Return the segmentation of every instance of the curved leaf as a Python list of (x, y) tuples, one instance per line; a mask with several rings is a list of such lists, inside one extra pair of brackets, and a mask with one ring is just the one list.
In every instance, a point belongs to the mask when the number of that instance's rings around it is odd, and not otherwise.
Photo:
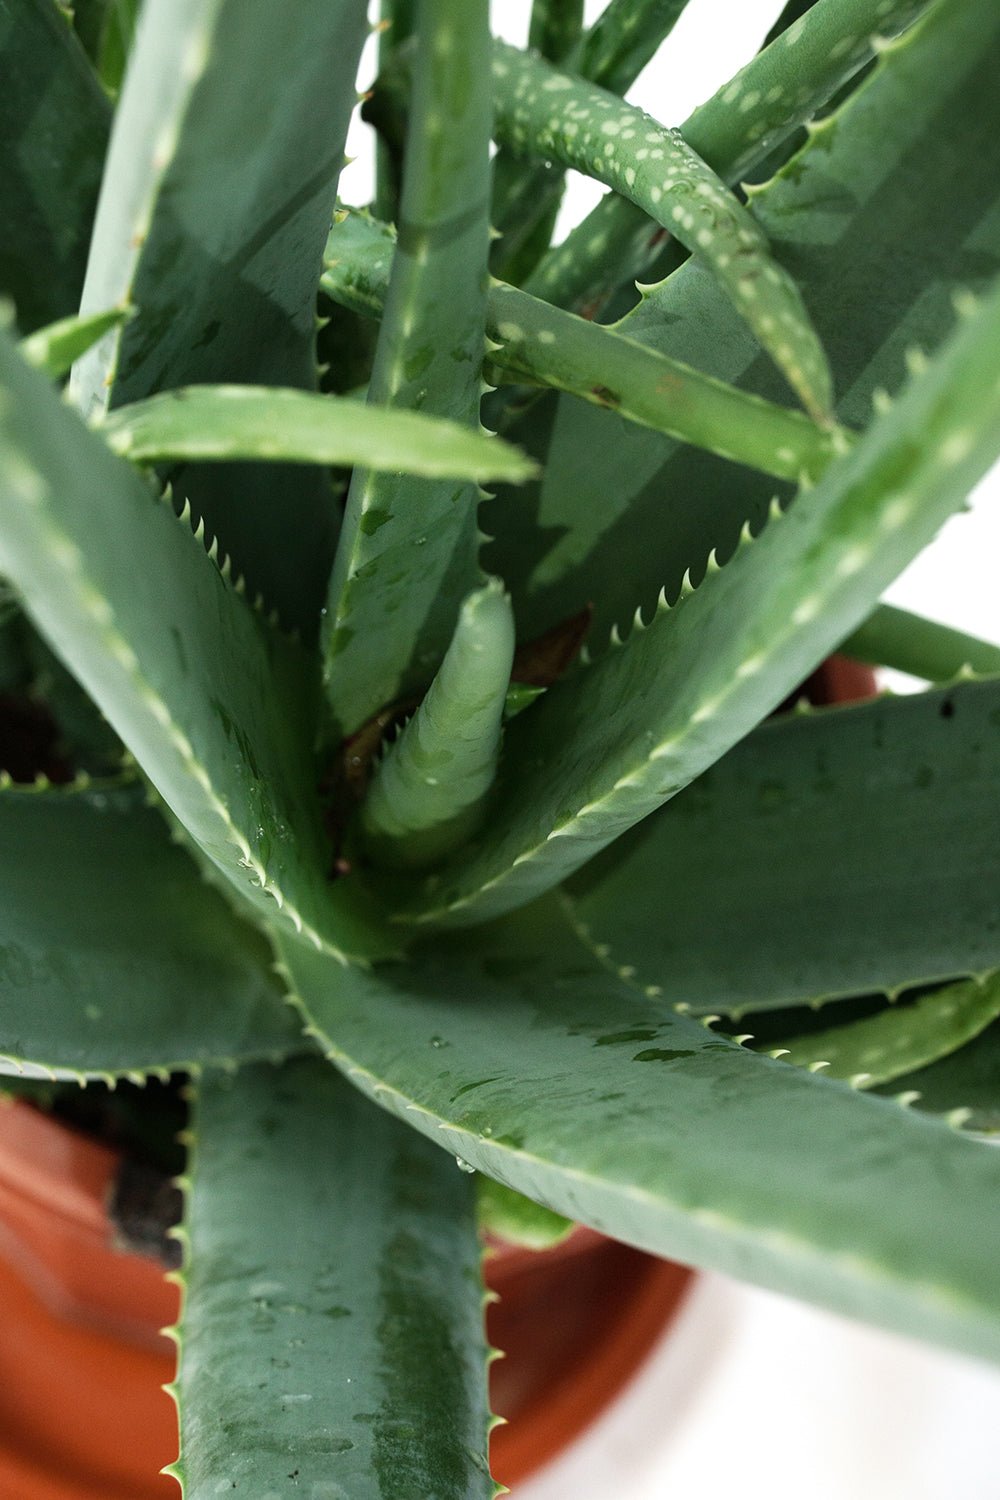
[(371, 974), (349, 973), (344, 984), (300, 944), (282, 943), (285, 964), (324, 1047), (358, 1087), (464, 1161), (550, 1207), (643, 1248), (735, 1275), (866, 1319), (1000, 1360), (1000, 1302), (993, 1249), (1000, 1226), (1000, 1156), (944, 1126), (849, 1086), (758, 1056), (634, 990), (606, 971), (567, 930), (557, 906), (548, 901), (482, 931)]
[(324, 1495), (379, 1500), (434, 1496), (444, 1500), (489, 1500), (494, 1491), (485, 1459), (488, 1418), (481, 1282), (470, 1179), (416, 1135), (375, 1110), (322, 1063), (301, 1061), (280, 1069), (249, 1068), (231, 1079), (207, 1074), (196, 1090), (186, 1224), (187, 1269), (176, 1393), (180, 1410), (181, 1457), (173, 1469), (188, 1500), (215, 1500), (224, 1487), (262, 1496)]
[(161, 815), (142, 804), (140, 788), (110, 785), (74, 790), (0, 790), (0, 845), (7, 853), (0, 865), (0, 1073), (64, 1079), (131, 1077), (221, 1063), (280, 1057), (307, 1046), (275, 983), (266, 941), (236, 917), (222, 896), (203, 884), (186, 853), (171, 843)]
[(109, 330), (122, 322), (126, 314), (117, 308), (86, 316), (74, 315), (43, 326), (21, 341), (20, 352), (27, 362), (53, 379), (59, 379), (68, 373), (74, 361), (102, 337)]

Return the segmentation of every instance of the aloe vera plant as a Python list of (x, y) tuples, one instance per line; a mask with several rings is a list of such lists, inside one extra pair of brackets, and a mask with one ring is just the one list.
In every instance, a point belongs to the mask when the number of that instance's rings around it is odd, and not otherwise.
[[(791, 5), (757, 57), (686, 121), (648, 117), (619, 97), (680, 17), (681, 3), (612, 1), (589, 31), (578, 2), (536, 0), (528, 53), (492, 40), (487, 0), (383, 0), (379, 78), (365, 108), (381, 130), (375, 207), (335, 202), (368, 10), (362, 1), (149, 0), (136, 7), (24, 0), (1, 9), (5, 329), (0, 334), (0, 831), (0, 1072), (12, 1092), (185, 1078), (190, 1097), (178, 1343), (179, 1481), (186, 1495), (464, 1497), (493, 1494), (478, 1231), (498, 1210), (482, 1179), (536, 1204), (648, 1250), (736, 1276), (989, 1359), (1000, 1360), (1000, 1159), (977, 1136), (1000, 1120), (1000, 852), (993, 801), (1000, 762), (1000, 649), (880, 604), (882, 594), (1000, 455), (1000, 15), (993, 0), (826, 0)], [(789, 707), (816, 666), (838, 648), (924, 677), (926, 693), (806, 712)], [(585, 171), (613, 189), (588, 222), (550, 244), (563, 167)], [(28, 702), (59, 751), (24, 766), (11, 724)]]

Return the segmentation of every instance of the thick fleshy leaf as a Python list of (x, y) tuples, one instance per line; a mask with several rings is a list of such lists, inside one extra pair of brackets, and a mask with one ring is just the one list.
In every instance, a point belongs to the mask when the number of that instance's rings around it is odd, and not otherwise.
[(733, 1014), (906, 987), (1000, 966), (1000, 926), (995, 905), (1000, 879), (1000, 847), (987, 813), (1000, 773), (1000, 682), (962, 683), (949, 690), (782, 718), (764, 725), (660, 812), (645, 820), (573, 877), (569, 887), (576, 916), (612, 965), (694, 1012)]
[(687, 4), (687, 0), (610, 0), (603, 11), (590, 29), (581, 47), (575, 68), (582, 76), (615, 93), (623, 93), (632, 84), (672, 30)]
[[(571, 393), (594, 405), (615, 410), (628, 422), (649, 427), (786, 480), (817, 476), (830, 458), (839, 435), (822, 429), (801, 413), (749, 395), (596, 324), (553, 307), (513, 287), (494, 282), (487, 303), (487, 332), (491, 342), (490, 365), (500, 378), (548, 385)], [(353, 212), (334, 226), (329, 238), (321, 287), (331, 298), (353, 310), (380, 316), (385, 303), (393, 243), (391, 230)], [(505, 504), (504, 531), (511, 507)]]
[(489, 1500), (493, 1492), (485, 1457), (488, 1422), (482, 1303), (471, 1179), (413, 1132), (375, 1110), (324, 1063), (301, 1061), (281, 1068), (251, 1067), (230, 1078), (207, 1074), (196, 1088), (185, 1238), (187, 1267), (176, 1392), (180, 1410), (181, 1456), (174, 1468), (187, 1500), (215, 1500), (225, 1490), (261, 1497), (350, 1496), (352, 1500), (399, 1500), (402, 1496)]
[(559, 684), (510, 725), (497, 799), (496, 833), (429, 880), (411, 907), (414, 919), (465, 923), (498, 914), (552, 886), (707, 769), (780, 703), (870, 610), (894, 576), (927, 544), (1000, 452), (1000, 285), (963, 322), (933, 363), (784, 516), (777, 512), (759, 539), (746, 542), (728, 566), (710, 568), (705, 581), (670, 609), (663, 602), (647, 626), (640, 615), (627, 642)]
[[(952, 325), (951, 294), (964, 284), (981, 291), (1000, 270), (1000, 132), (996, 128), (996, 59), (1000, 45), (1000, 11), (992, 0), (945, 0), (879, 57), (875, 70), (774, 181), (751, 197), (754, 215), (800, 286), (831, 362), (843, 421), (858, 428), (870, 422), (873, 393), (880, 387), (897, 393), (905, 377), (904, 351), (913, 343), (934, 350)], [(698, 578), (713, 547), (721, 558), (731, 555), (745, 521), (760, 529), (775, 489), (769, 482), (622, 422), (612, 411), (596, 412), (567, 400), (538, 403), (530, 418), (503, 431), (544, 463), (544, 480), (521, 491), (501, 494), (506, 524), (483, 561), (509, 583), (520, 628), (530, 637), (594, 602), (591, 652), (603, 650), (613, 623), (623, 630), (639, 603), (648, 616), (662, 587), (674, 598), (687, 568)], [(706, 273), (691, 263), (672, 276), (617, 327), (618, 332), (725, 380), (774, 398), (781, 385)]]
[(823, 1070), (827, 1076), (849, 1080), (856, 1087), (868, 1087), (893, 1080), (931, 1064), (957, 1050), (1000, 1017), (1000, 974), (996, 973), (953, 984), (912, 1001), (888, 1006), (877, 1014), (799, 1037), (793, 1036), (766, 1043), (767, 1054), (799, 1067)]
[[(683, 122), (678, 131), (687, 143), (727, 183), (735, 185), (816, 114), (874, 56), (883, 39), (903, 31), (932, 0), (884, 0), (873, 18), (871, 0), (815, 0), (802, 15), (789, 22), (775, 39)], [(546, 256), (526, 284), (532, 293), (566, 307), (586, 305), (596, 311), (614, 290), (631, 284), (637, 276), (649, 281), (662, 237), (635, 203), (614, 193), (606, 195), (557, 248)]]
[(1000, 674), (1000, 645), (973, 637), (933, 620), (926, 619), (892, 606), (880, 605), (863, 624), (841, 643), (842, 654), (876, 665), (888, 666), (931, 682), (945, 683), (969, 671), (985, 675)]
[[(133, 305), (137, 315), (76, 365), (71, 388), (86, 416), (181, 385), (230, 382), (315, 388), (315, 283), (355, 94), (355, 73), (366, 30), (365, 0), (299, 0), (292, 26), (282, 0), (145, 0), (115, 120), (83, 294), (82, 311)], [(248, 580), (291, 625), (315, 632), (338, 524), (327, 474), (320, 470), (247, 467), (187, 468), (173, 478)], [(220, 191), (220, 162), (224, 162), (225, 191)]]
[(340, 979), (299, 944), (282, 944), (293, 984), (331, 1058), (367, 1093), (466, 1162), (556, 1210), (644, 1248), (741, 1277), (875, 1322), (1000, 1359), (1000, 1305), (993, 1246), (1000, 1228), (1000, 1156), (937, 1123), (845, 1085), (752, 1053), (610, 974), (569, 930), (552, 900), (401, 964)]
[(643, 111), (511, 47), (498, 46), (494, 60), (497, 139), (515, 149), (555, 159), (594, 176), (637, 204), (703, 261), (816, 419), (826, 419), (833, 393), (827, 363), (793, 280), (770, 254), (768, 244), (753, 218), (675, 130), (666, 129)]
[(43, 326), (21, 341), (20, 352), (26, 361), (53, 379), (58, 379), (67, 374), (75, 360), (95, 343), (109, 330), (122, 321), (125, 315), (122, 311), (114, 309), (87, 316), (71, 316)]
[(981, 1035), (945, 1058), (907, 1074), (895, 1077), (892, 1082), (876, 1089), (876, 1093), (896, 1097), (902, 1096), (917, 1109), (948, 1117), (956, 1126), (992, 1135), (1000, 1134), (1000, 1022), (994, 1022)]
[(15, 583), (29, 617), (98, 705), (193, 840), (251, 904), (293, 930), (308, 929), (329, 952), (365, 952), (374, 934), (348, 914), (342, 887), (330, 889), (312, 762), (316, 690), (314, 662), (277, 633), (233, 589), (188, 526), (61, 401), (46, 379), (23, 363), (9, 339), (0, 335), (0, 384), (5, 398), (0, 417), (0, 568)]
[(143, 464), (172, 460), (234, 461), (238, 459), (351, 466), (364, 463), (380, 471), (426, 476), (515, 482), (530, 477), (534, 466), (514, 449), (496, 438), (423, 413), (390, 410), (286, 388), (272, 389), (254, 386), (204, 386), (177, 389), (118, 409), (98, 426), (101, 434), (117, 454)]
[[(401, 205), (402, 234), (397, 245), (368, 395), (371, 405), (414, 410), (453, 420), (479, 434), (489, 238), (490, 38), (487, 0), (422, 0), (418, 8), (414, 85)], [(354, 473), (328, 591), (322, 634), (325, 693), (334, 739), (350, 735), (382, 708), (412, 694), (421, 695), (441, 663), (454, 630), (460, 601), (484, 581), (479, 565), (478, 492), (474, 484), (415, 483), (404, 475), (360, 470)]]
[(256, 931), (238, 919), (222, 896), (204, 884), (189, 857), (171, 841), (161, 815), (143, 804), (141, 787), (110, 784), (74, 789), (0, 789), (0, 973), (0, 1073), (65, 1078), (133, 1076), (279, 1056), (308, 1047), (273, 978), (269, 947)]
[(375, 769), (360, 818), (367, 850), (383, 865), (420, 869), (441, 861), (471, 835), (483, 821), (500, 754), (501, 731), (515, 647), (514, 626), (509, 600), (496, 579), (463, 601), (454, 634), (442, 664), (422, 702)]
[(111, 109), (67, 20), (52, 0), (17, 0), (0, 8), (0, 72), (4, 83), (0, 99), (0, 220), (3, 226), (0, 248), (0, 292), (14, 301), (22, 334), (76, 312), (84, 279), (86, 257), (110, 125)]

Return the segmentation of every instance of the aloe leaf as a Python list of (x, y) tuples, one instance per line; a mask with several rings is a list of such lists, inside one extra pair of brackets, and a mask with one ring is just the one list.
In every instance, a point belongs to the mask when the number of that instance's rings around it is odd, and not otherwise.
[[(867, 79), (770, 184), (753, 195), (754, 214), (803, 291), (833, 366), (842, 421), (859, 428), (868, 424), (876, 391), (898, 392), (905, 375), (904, 351), (913, 344), (933, 351), (953, 325), (952, 293), (963, 284), (981, 291), (1000, 270), (1000, 241), (995, 228), (1000, 207), (1000, 134), (994, 127), (995, 63), (1000, 37), (1000, 13), (992, 0), (946, 0), (885, 51)], [(500, 496), (507, 519), (501, 535), (484, 553), (484, 564), (508, 582), (521, 631), (537, 635), (591, 600), (595, 607), (590, 649), (601, 650), (614, 623), (623, 629), (639, 603), (648, 617), (662, 587), (673, 598), (688, 567), (699, 578), (713, 547), (722, 559), (732, 554), (745, 521), (759, 531), (775, 488), (766, 481), (629, 425), (615, 416), (565, 400), (539, 403), (524, 421), (506, 425), (504, 432), (544, 463), (544, 480), (520, 493)], [(671, 276), (617, 326), (617, 332), (772, 399), (781, 390), (777, 377), (710, 278), (693, 260)]]
[(711, 567), (703, 584), (644, 625), (640, 613), (628, 642), (556, 685), (509, 729), (496, 806), (494, 840), (443, 870), (412, 904), (417, 920), (475, 921), (499, 913), (550, 887), (704, 771), (780, 703), (869, 611), (894, 576), (927, 544), (1000, 452), (1000, 389), (996, 352), (1000, 339), (1000, 286), (980, 304), (963, 304), (964, 318), (943, 351), (845, 455), (832, 463), (816, 487), (801, 494), (787, 516), (777, 511), (760, 538), (748, 542), (725, 568)]
[(496, 1236), (510, 1243), (537, 1250), (546, 1249), (564, 1240), (575, 1227), (572, 1221), (488, 1177), (478, 1176), (476, 1184), (476, 1201), (478, 1222), (483, 1233)]
[(68, 373), (73, 363), (108, 331), (124, 320), (125, 313), (115, 308), (104, 312), (85, 316), (74, 315), (44, 326), (21, 341), (20, 352), (27, 362), (53, 379), (59, 379)]
[(688, 0), (610, 0), (604, 10), (588, 31), (575, 62), (574, 70), (589, 80), (614, 93), (623, 94), (636, 79), (670, 33), (686, 7)]
[(766, 1043), (767, 1053), (792, 1065), (820, 1070), (830, 1077), (849, 1080), (853, 1086), (865, 1088), (887, 1082), (928, 1065), (949, 1054), (977, 1036), (1000, 1015), (1000, 974), (995, 972), (980, 978), (971, 978), (922, 996), (911, 1003), (891, 1005), (877, 1014), (800, 1037), (793, 1036)]
[[(489, 233), (489, 168), (490, 114), (483, 101), (488, 95), (490, 40), (486, 0), (472, 0), (457, 8), (447, 0), (420, 0), (412, 110), (401, 209), (403, 231), (396, 252), (368, 397), (371, 405), (413, 409), (457, 421), (478, 433)], [(458, 601), (483, 581), (478, 562), (478, 492), (475, 486), (428, 482), (416, 485), (408, 478), (361, 470), (354, 474), (329, 589), (323, 629), (324, 686), (335, 733), (348, 736), (388, 703), (424, 689), (440, 663), (455, 625)]]
[(4, 226), (0, 254), (0, 292), (14, 300), (20, 329), (25, 334), (76, 311), (83, 283), (87, 251), (112, 113), (78, 40), (52, 0), (19, 0), (0, 9), (0, 73), (5, 81), (0, 102), (0, 132), (6, 145), (0, 161), (0, 217)]
[(636, 827), (575, 876), (569, 886), (576, 918), (615, 969), (625, 968), (635, 981), (696, 1012), (733, 1014), (907, 987), (990, 969), (1000, 964), (1000, 927), (995, 918), (995, 891), (1000, 878), (1000, 851), (982, 812), (1000, 775), (1000, 683), (965, 683), (937, 692), (782, 718), (763, 725), (668, 806)]
[(324, 1063), (301, 1061), (280, 1069), (249, 1068), (230, 1078), (207, 1074), (196, 1089), (185, 1223), (185, 1287), (176, 1393), (180, 1412), (181, 1456), (172, 1468), (189, 1500), (214, 1500), (224, 1488), (255, 1495), (351, 1496), (351, 1500), (436, 1496), (446, 1500), (488, 1500), (494, 1491), (485, 1459), (488, 1418), (481, 1286), (471, 1180), (425, 1141), (369, 1105)]
[(395, 742), (389, 746), (375, 772), (361, 815), (366, 846), (378, 863), (416, 868), (436, 863), (462, 844), (482, 822), (499, 760), (501, 729), (514, 654), (515, 635), (510, 603), (499, 580), (492, 580), (462, 603), (454, 635), (428, 693)]
[[(929, 5), (929, 0), (890, 0), (873, 16), (870, 0), (817, 0), (811, 7), (685, 120), (679, 129), (685, 141), (726, 183), (735, 184), (813, 115), (874, 56), (879, 37), (899, 34)], [(532, 293), (566, 308), (603, 301), (614, 288), (647, 271), (659, 238), (645, 213), (627, 198), (614, 194), (604, 197), (566, 239), (542, 261), (526, 285)]]
[(943, 683), (955, 678), (965, 670), (981, 674), (1000, 674), (1000, 645), (984, 641), (940, 623), (888, 605), (879, 605), (863, 624), (841, 643), (841, 653), (868, 663), (890, 667), (933, 682)]
[[(668, 434), (786, 480), (817, 475), (824, 468), (841, 437), (817, 426), (803, 414), (753, 397), (600, 326), (546, 304), (510, 286), (494, 282), (488, 299), (486, 329), (491, 342), (491, 369), (510, 380), (532, 380), (573, 393), (590, 404), (613, 409), (627, 421)], [(329, 238), (321, 287), (331, 298), (357, 311), (379, 314), (384, 303), (392, 245), (383, 227), (352, 214), (334, 226)]]
[(171, 842), (160, 814), (142, 804), (140, 788), (109, 783), (70, 789), (0, 789), (0, 844), (12, 854), (0, 866), (0, 1073), (64, 1079), (131, 1077), (216, 1064), (284, 1056), (307, 1045), (272, 976), (268, 946), (253, 928), (238, 919), (221, 896), (204, 885), (188, 857)]
[[(315, 283), (341, 164), (360, 50), (366, 34), (365, 0), (301, 0), (292, 26), (281, 0), (145, 0), (115, 121), (83, 294), (82, 311), (133, 305), (137, 314), (77, 364), (71, 386), (75, 400), (88, 418), (170, 388), (192, 384), (245, 383), (315, 389)], [(338, 523), (328, 477), (323, 470), (212, 466), (188, 468), (173, 476), (176, 488), (222, 543), (255, 592), (262, 591), (288, 625), (315, 633)], [(226, 191), (219, 191), (219, 159), (225, 159)]]
[(946, 1117), (953, 1125), (972, 1131), (993, 1135), (1000, 1132), (1000, 1022), (994, 1022), (977, 1037), (945, 1057), (875, 1088), (874, 1094), (905, 1099), (919, 1110)]
[(99, 431), (114, 451), (136, 463), (148, 464), (171, 460), (233, 461), (238, 459), (351, 466), (364, 463), (382, 471), (401, 471), (424, 476), (519, 482), (535, 472), (529, 460), (498, 439), (422, 413), (381, 409), (357, 402), (288, 389), (251, 386), (199, 386), (178, 389), (118, 409), (99, 425)]
[(312, 658), (277, 634), (240, 598), (187, 525), (62, 402), (45, 378), (25, 365), (9, 339), (0, 337), (0, 437), (0, 568), (16, 586), (29, 617), (104, 713), (189, 835), (248, 902), (278, 923), (305, 930), (330, 953), (363, 952), (376, 935), (349, 913), (350, 896), (330, 889), (312, 765), (316, 689)]
[(533, 0), (529, 29), (528, 46), (541, 56), (555, 63), (563, 62), (578, 44), (582, 35), (584, 12), (583, 0)]
[(752, 1053), (624, 984), (568, 932), (554, 903), (547, 901), (467, 938), (368, 974), (349, 972), (344, 985), (300, 945), (282, 944), (295, 989), (331, 1059), (372, 1098), (481, 1171), (568, 1216), (648, 1250), (726, 1272), (875, 1322), (1000, 1359), (1000, 1305), (993, 1248), (1000, 1225), (1000, 1156), (946, 1128), (879, 1098)]
[(827, 362), (793, 280), (773, 258), (758, 225), (677, 132), (662, 127), (647, 114), (516, 49), (498, 44), (493, 61), (497, 139), (515, 149), (549, 156), (597, 178), (636, 203), (705, 262), (815, 419), (824, 420), (829, 416), (832, 388)]

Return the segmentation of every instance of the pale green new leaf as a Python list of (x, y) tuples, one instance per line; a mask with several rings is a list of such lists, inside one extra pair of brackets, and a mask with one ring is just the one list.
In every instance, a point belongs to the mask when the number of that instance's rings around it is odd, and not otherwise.
[(908, 389), (783, 517), (778, 513), (756, 542), (750, 540), (726, 567), (711, 569), (703, 584), (671, 610), (662, 604), (646, 627), (640, 615), (626, 644), (552, 688), (533, 708), (510, 724), (496, 813), (496, 834), (425, 885), (412, 907), (413, 919), (466, 923), (498, 914), (552, 886), (700, 774), (776, 707), (871, 609), (889, 582), (924, 547), (1000, 452), (1000, 287), (963, 321), (926, 372), (913, 378)]
[(438, 863), (463, 844), (484, 820), (499, 758), (502, 725), (515, 647), (515, 632), (510, 603), (499, 580), (491, 580), (464, 601), (445, 658), (423, 701), (376, 767), (361, 814), (364, 847), (379, 864), (415, 869)]
[(349, 466), (365, 464), (381, 472), (402, 472), (419, 476), (519, 482), (535, 472), (530, 461), (499, 439), (423, 413), (372, 407), (356, 401), (281, 388), (250, 386), (195, 386), (175, 390), (116, 409), (97, 428), (114, 451), (136, 463), (148, 464), (171, 460), (231, 461), (240, 459)]
[(556, 903), (549, 900), (489, 928), (366, 975), (352, 971), (343, 982), (298, 944), (282, 944), (293, 983), (331, 1057), (361, 1089), (462, 1160), (556, 1210), (642, 1248), (731, 1274), (862, 1318), (1000, 1359), (1000, 1304), (993, 1247), (1000, 1228), (1000, 1156), (942, 1126), (850, 1087), (754, 1054), (611, 976), (566, 929)]
[[(76, 365), (72, 383), (74, 398), (88, 418), (167, 389), (202, 383), (249, 383), (315, 389), (315, 281), (342, 160), (366, 18), (365, 0), (296, 0), (293, 25), (283, 0), (145, 0), (116, 114), (83, 293), (82, 311), (133, 305), (137, 314)], [(323, 470), (214, 466), (187, 468), (173, 477), (178, 494), (187, 499), (239, 568), (289, 625), (314, 634), (338, 526), (328, 475)]]
[(576, 917), (610, 964), (675, 1004), (699, 1013), (734, 1014), (908, 987), (1000, 966), (1000, 929), (995, 902), (1000, 883), (1000, 845), (984, 811), (1000, 778), (1000, 682), (961, 683), (945, 692), (874, 700), (858, 706), (784, 716), (764, 724), (668, 805), (632, 829), (574, 876), (568, 886)]
[(89, 693), (193, 840), (249, 903), (292, 931), (307, 930), (316, 944), (333, 953), (378, 951), (378, 938), (349, 909), (351, 897), (329, 887), (312, 758), (316, 689), (313, 661), (278, 634), (235, 591), (183, 519), (64, 404), (43, 376), (26, 365), (5, 335), (0, 340), (0, 569), (16, 585), (28, 616)]
[[(420, 0), (417, 15), (415, 78), (401, 205), (401, 227), (367, 400), (374, 406), (410, 409), (454, 420), (479, 435), (489, 234), (489, 21), (487, 0)], [(401, 475), (358, 470), (353, 477), (329, 587), (322, 632), (323, 680), (333, 739), (351, 734), (384, 706), (426, 689), (449, 644), (461, 600), (484, 580), (479, 564), (478, 491), (474, 484), (415, 483)]]
[(992, 1135), (1000, 1133), (1000, 1023), (996, 1021), (976, 1038), (946, 1057), (876, 1088), (874, 1092), (892, 1097), (904, 1097), (919, 1110), (948, 1117), (954, 1125)]
[(800, 1037), (791, 1036), (765, 1043), (768, 1054), (796, 1066), (822, 1070), (829, 1077), (849, 1080), (856, 1087), (866, 1088), (894, 1080), (936, 1062), (972, 1040), (1000, 1016), (1000, 974), (995, 972), (980, 979), (969, 979), (923, 996), (913, 1002), (891, 1005), (878, 1014)]
[(99, 784), (70, 789), (0, 789), (0, 975), (0, 1073), (40, 1078), (80, 1079), (140, 1075), (283, 1056), (308, 1046), (272, 975), (270, 951), (262, 936), (235, 916), (223, 897), (205, 885), (188, 856), (170, 841), (162, 816), (143, 804), (139, 785)]
[(489, 1422), (479, 1260), (471, 1179), (416, 1134), (375, 1109), (322, 1062), (305, 1060), (281, 1068), (251, 1067), (230, 1078), (207, 1074), (196, 1088), (184, 1240), (187, 1259), (176, 1394), (180, 1412), (181, 1455), (173, 1467), (187, 1500), (215, 1500), (225, 1490), (253, 1497), (350, 1496), (352, 1500), (489, 1500), (493, 1492), (485, 1455)]
[(43, 326), (21, 341), (20, 352), (28, 363), (41, 370), (52, 379), (59, 379), (69, 372), (73, 363), (107, 332), (123, 321), (126, 315), (122, 310), (114, 309), (86, 316), (74, 315)]

